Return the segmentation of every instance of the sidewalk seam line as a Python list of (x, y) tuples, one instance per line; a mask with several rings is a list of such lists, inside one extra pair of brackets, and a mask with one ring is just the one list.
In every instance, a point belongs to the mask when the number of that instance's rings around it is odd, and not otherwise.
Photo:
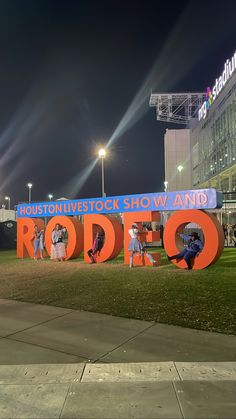
[(185, 417), (180, 401), (178, 396), (177, 393), (175, 386), (175, 382), (172, 381), (172, 384), (176, 399), (181, 413), (183, 419), (185, 419)]
[(179, 377), (180, 381), (184, 381), (183, 380), (176, 365), (176, 361), (173, 361), (176, 371)]
[(93, 363), (97, 363), (96, 362), (101, 360), (106, 356), (110, 354), (121, 347), (137, 337), (148, 330), (155, 326), (155, 323), (154, 323), (144, 329), (133, 336), (129, 338), (114, 348), (110, 351), (107, 352), (93, 361)]
[(15, 335), (19, 333), (21, 333), (34, 328), (50, 322), (51, 321), (52, 321), (65, 316), (70, 314), (75, 311), (73, 310), (72, 309), (69, 313), (65, 313), (61, 315), (57, 316), (42, 322), (26, 328), (24, 329), (19, 330), (13, 333), (11, 333), (5, 336), (0, 337), (2, 338), (8, 338)]
[(84, 366), (81, 374), (80, 381), (81, 384), (82, 380), (84, 373), (87, 363), (86, 361), (84, 364)]
[(59, 414), (58, 419), (60, 419), (63, 412), (64, 407), (69, 393), (70, 389), (72, 385), (72, 383), (69, 383), (67, 392), (65, 396), (64, 402), (63, 402), (61, 410)]
[[(57, 352), (68, 355), (76, 357), (84, 358), (87, 362), (88, 358), (82, 355), (80, 355), (63, 351), (61, 350), (55, 349), (45, 346), (38, 344), (37, 344), (30, 342), (22, 341), (18, 339), (14, 338), (9, 338), (10, 341), (20, 342), (21, 343), (38, 347), (45, 349), (51, 350), (55, 352)], [(0, 365), (2, 365), (1, 363)], [(26, 365), (28, 365), (27, 363)]]

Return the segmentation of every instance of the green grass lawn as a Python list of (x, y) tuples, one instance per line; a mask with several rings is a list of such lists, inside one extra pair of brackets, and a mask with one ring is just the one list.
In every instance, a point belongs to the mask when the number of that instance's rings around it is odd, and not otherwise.
[(162, 264), (158, 267), (146, 267), (130, 269), (122, 264), (123, 260), (122, 254), (114, 261), (105, 264), (89, 265), (83, 263), (81, 259), (62, 263), (55, 263), (48, 260), (43, 261), (17, 260), (13, 251), (0, 252), (0, 298), (6, 298), (24, 301), (102, 313), (145, 320), (149, 320), (192, 328), (236, 334), (236, 249), (226, 249), (218, 263), (202, 271), (187, 271), (176, 268), (168, 262), (163, 251)]

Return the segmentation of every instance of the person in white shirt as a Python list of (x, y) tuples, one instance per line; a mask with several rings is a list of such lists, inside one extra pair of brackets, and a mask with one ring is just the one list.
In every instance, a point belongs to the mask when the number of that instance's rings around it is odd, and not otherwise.
[(142, 246), (137, 237), (139, 232), (137, 224), (134, 223), (131, 228), (131, 229), (128, 230), (128, 232), (131, 238), (128, 248), (128, 249), (130, 253), (130, 262), (129, 267), (132, 268), (133, 266), (133, 260), (135, 253), (139, 253), (142, 254)]
[(55, 261), (64, 261), (66, 257), (66, 250), (65, 245), (63, 241), (64, 236), (66, 232), (66, 228), (57, 223), (55, 226), (55, 228), (52, 233), (51, 255), (51, 259)]

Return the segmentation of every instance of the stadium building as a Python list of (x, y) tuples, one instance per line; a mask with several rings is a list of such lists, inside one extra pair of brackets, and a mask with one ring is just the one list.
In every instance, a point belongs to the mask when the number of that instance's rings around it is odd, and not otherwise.
[(164, 142), (165, 158), (165, 189), (169, 191), (185, 189), (196, 189), (213, 187), (223, 192), (224, 200), (223, 209), (217, 214), (222, 224), (236, 225), (236, 52), (228, 58), (222, 67), (222, 72), (218, 76), (213, 86), (207, 88), (205, 93), (156, 93), (151, 95), (150, 106), (156, 106), (157, 120), (183, 125), (183, 129), (166, 129)]

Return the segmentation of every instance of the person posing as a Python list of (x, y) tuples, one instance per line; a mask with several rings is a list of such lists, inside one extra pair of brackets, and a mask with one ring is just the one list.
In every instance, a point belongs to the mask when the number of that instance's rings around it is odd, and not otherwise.
[(128, 248), (128, 249), (130, 253), (130, 262), (129, 267), (131, 268), (133, 267), (133, 263), (134, 255), (137, 253), (142, 254), (142, 246), (137, 237), (139, 232), (137, 224), (134, 223), (131, 228), (131, 229), (128, 230), (128, 232), (131, 238)]
[(203, 248), (203, 244), (200, 238), (196, 232), (192, 232), (190, 235), (180, 234), (178, 235), (185, 241), (187, 241), (187, 247), (177, 254), (172, 256), (168, 256), (168, 260), (176, 259), (177, 260), (184, 259), (187, 265), (187, 269), (190, 270), (192, 269), (192, 261), (202, 249)]
[(63, 241), (66, 231), (66, 228), (57, 223), (52, 233), (52, 237), (51, 254), (51, 259), (55, 261), (64, 261), (66, 257), (66, 250), (65, 245)]
[(43, 260), (44, 259), (43, 254), (43, 252), (45, 248), (45, 229), (41, 229), (41, 231), (39, 233), (39, 244), (40, 258)]
[(87, 253), (90, 259), (91, 259), (91, 263), (96, 263), (96, 259), (98, 255), (99, 257), (102, 247), (103, 249), (104, 243), (104, 233), (103, 231), (99, 231), (96, 235), (95, 240), (94, 240), (92, 249), (89, 249)]
[(37, 253), (40, 246), (40, 232), (37, 225), (35, 225), (34, 228), (33, 240), (34, 250), (34, 260), (37, 260)]

